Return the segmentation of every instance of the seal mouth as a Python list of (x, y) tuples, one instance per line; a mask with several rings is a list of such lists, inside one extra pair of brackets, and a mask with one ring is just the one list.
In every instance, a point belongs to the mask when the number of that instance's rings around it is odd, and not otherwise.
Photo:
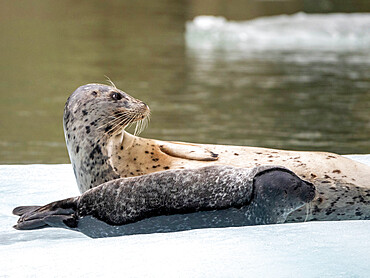
[(134, 133), (135, 136), (140, 134), (148, 125), (150, 120), (150, 111), (149, 106), (142, 102), (140, 109), (132, 110), (121, 110), (114, 112), (112, 116), (110, 116), (110, 120), (105, 124), (99, 127), (98, 129), (104, 129), (104, 133), (107, 135), (114, 136), (123, 133), (125, 129), (135, 124), (135, 128)]

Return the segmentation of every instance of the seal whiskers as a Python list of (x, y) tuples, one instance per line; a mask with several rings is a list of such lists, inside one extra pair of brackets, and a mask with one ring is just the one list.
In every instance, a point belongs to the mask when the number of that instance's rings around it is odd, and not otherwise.
[(122, 119), (115, 125), (114, 125), (110, 131), (109, 131), (105, 133), (110, 133), (108, 132), (113, 131), (112, 134), (114, 136), (122, 132), (123, 132), (124, 129), (132, 124), (136, 119), (135, 115), (129, 115), (131, 116)]
[(126, 113), (120, 113), (118, 117), (116, 116), (111, 116), (113, 119), (110, 121), (98, 127), (98, 129), (107, 128), (105, 127), (110, 126), (112, 127), (108, 129), (111, 130), (116, 129), (114, 128), (121, 125), (129, 118), (131, 118), (132, 114), (133, 113), (129, 113), (125, 112)]
[(306, 215), (304, 221), (305, 222), (307, 222), (309, 216), (311, 216), (312, 206), (312, 204), (310, 203), (308, 203), (304, 206), (306, 206)]
[(139, 116), (139, 113), (134, 113), (134, 114), (127, 112), (123, 112), (125, 113), (120, 113), (118, 117), (115, 116), (114, 119), (107, 123), (99, 127), (98, 129), (106, 128), (106, 127), (110, 126), (110, 128), (106, 130), (105, 129), (104, 135), (111, 134), (113, 135), (111, 136), (115, 136), (121, 133), (128, 127), (132, 124), (136, 122), (136, 124), (140, 123), (142, 120), (137, 121), (137, 117)]
[[(135, 126), (134, 136), (136, 136), (142, 133), (148, 125), (149, 121), (149, 116), (151, 115), (149, 115), (143, 119), (140, 120), (136, 122), (136, 128)], [(123, 130), (122, 131), (123, 133)]]
[(103, 76), (108, 80), (106, 80), (109, 84), (111, 86), (115, 88), (118, 88), (116, 86), (110, 78), (106, 75)]

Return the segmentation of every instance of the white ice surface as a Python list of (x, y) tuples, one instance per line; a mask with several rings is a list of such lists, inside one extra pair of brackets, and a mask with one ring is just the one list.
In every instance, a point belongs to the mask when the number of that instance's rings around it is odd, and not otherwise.
[[(235, 228), (208, 229), (162, 234), (138, 235), (99, 239), (91, 239), (79, 233), (61, 229), (48, 229), (33, 231), (17, 231), (11, 228), (18, 218), (10, 213), (17, 205), (45, 204), (49, 202), (79, 194), (74, 179), (73, 172), (70, 165), (2, 165), (0, 171), (0, 277), (181, 277), (369, 277), (370, 273), (370, 221), (317, 222)], [(349, 157), (370, 165), (370, 154)]]
[(312, 14), (299, 13), (292, 15), (285, 15), (266, 17), (240, 22), (226, 20), (224, 17), (206, 16), (199, 16), (190, 21), (186, 25), (186, 35), (185, 33), (186, 45), (191, 49), (221, 49), (225, 51), (232, 50), (306, 50), (314, 49), (319, 51), (326, 50), (344, 51), (355, 50), (369, 50), (370, 46), (370, 13), (334, 14)]

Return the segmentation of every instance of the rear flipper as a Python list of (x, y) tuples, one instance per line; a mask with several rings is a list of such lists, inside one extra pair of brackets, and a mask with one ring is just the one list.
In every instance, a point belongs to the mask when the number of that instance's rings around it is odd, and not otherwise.
[(30, 213), (32, 211), (33, 211), (41, 207), (42, 206), (21, 206), (14, 208), (12, 213), (15, 215), (20, 216), (22, 216), (23, 214)]
[(44, 206), (21, 206), (14, 209), (13, 213), (20, 216), (18, 222), (13, 228), (20, 230), (24, 230), (39, 229), (47, 227), (75, 228), (76, 228), (78, 221), (75, 214), (77, 205), (77, 197), (54, 202)]
[(52, 227), (65, 228), (69, 229), (76, 228), (78, 223), (77, 219), (74, 214), (69, 214), (71, 215), (52, 215), (44, 217), (42, 217), (30, 220), (26, 219), (27, 220), (21, 220), (15, 225), (12, 227), (18, 230), (27, 230), (40, 229), (48, 227)]

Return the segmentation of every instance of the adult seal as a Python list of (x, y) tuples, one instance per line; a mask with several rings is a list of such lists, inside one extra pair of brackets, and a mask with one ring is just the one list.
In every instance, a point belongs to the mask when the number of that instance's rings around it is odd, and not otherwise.
[[(89, 84), (80, 87), (71, 95), (66, 104), (64, 114), (64, 129), (68, 151), (75, 174), (80, 192), (84, 192), (107, 181), (118, 178), (144, 175), (149, 173), (171, 169), (180, 169), (197, 168), (209, 165), (229, 165), (238, 167), (251, 168), (262, 165), (281, 165), (291, 170), (301, 177), (313, 183), (318, 191), (317, 197), (310, 204), (311, 209), (307, 220), (335, 220), (370, 219), (370, 167), (333, 153), (317, 152), (302, 152), (250, 147), (236, 146), (194, 144), (179, 142), (170, 142), (143, 138), (129, 134), (124, 130), (128, 124), (136, 121), (140, 122), (149, 115), (149, 107), (142, 102), (131, 97), (115, 87), (97, 84)], [(298, 209), (288, 216), (287, 221), (304, 221), (306, 217), (306, 209)]]
[(20, 216), (15, 228), (21, 230), (38, 229), (48, 227), (59, 227), (79, 231), (92, 237), (103, 237), (142, 233), (165, 232), (185, 230), (197, 228), (242, 226), (251, 225), (283, 223), (289, 213), (311, 201), (315, 195), (315, 189), (312, 184), (301, 179), (292, 172), (284, 168), (269, 166), (262, 166), (251, 169), (226, 166), (209, 166), (195, 169), (163, 171), (137, 177), (117, 179), (103, 184), (87, 191), (80, 196), (57, 201), (44, 206), (26, 206), (14, 208), (13, 213)]

